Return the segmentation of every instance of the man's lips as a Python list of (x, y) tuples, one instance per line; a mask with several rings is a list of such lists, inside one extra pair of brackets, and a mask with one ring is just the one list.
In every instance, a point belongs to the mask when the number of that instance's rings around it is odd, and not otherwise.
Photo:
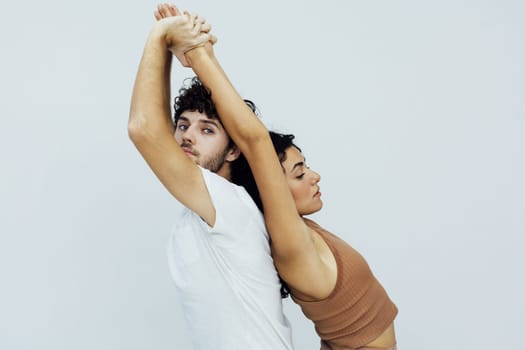
[(192, 155), (195, 156), (195, 152), (189, 148), (183, 147), (182, 146), (182, 150), (188, 155)]

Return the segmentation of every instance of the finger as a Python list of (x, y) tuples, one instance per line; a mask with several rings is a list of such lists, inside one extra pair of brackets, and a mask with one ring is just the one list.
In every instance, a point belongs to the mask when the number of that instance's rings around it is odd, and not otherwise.
[(183, 13), (183, 15), (190, 24), (193, 25), (192, 15), (186, 10)]
[(203, 22), (203, 20), (205, 21), (204, 17), (201, 17), (199, 14), (195, 13), (188, 13), (190, 19), (194, 25)]
[[(209, 29), (206, 29), (206, 21), (204, 17), (198, 17), (198, 15), (196, 13), (193, 18), (194, 18), (193, 27), (193, 33), (209, 32)], [(204, 25), (205, 29), (203, 31), (203, 27)]]
[(208, 42), (211, 40), (211, 34), (207, 33), (202, 33), (202, 31), (199, 35), (197, 41), (198, 39), (199, 44), (195, 45), (195, 47), (199, 47), (203, 46)]
[(163, 18), (162, 16), (163, 16), (162, 10), (163, 8), (163, 4), (159, 3), (157, 6), (157, 8), (156, 12)]
[(207, 33), (211, 31), (211, 25), (207, 23), (203, 23), (200, 29), (201, 32)]
[(200, 26), (200, 22), (198, 20), (198, 14), (192, 14), (191, 16), (191, 20), (193, 24), (194, 29), (196, 26)]
[(201, 31), (201, 23), (198, 21), (193, 21), (193, 27), (191, 31), (195, 34), (196, 33), (200, 33)]
[(170, 17), (171, 15), (171, 10), (167, 4), (161, 4), (159, 10), (159, 11), (163, 17), (163, 18)]
[(199, 41), (202, 43), (199, 45), (202, 45), (208, 41), (210, 40), (212, 35), (209, 33), (207, 33), (201, 32), (199, 36)]
[(157, 9), (156, 11), (155, 9), (154, 14), (155, 18), (157, 21), (162, 19), (163, 18)]
[(200, 16), (196, 18), (196, 21), (200, 23), (201, 25), (206, 23), (206, 19), (204, 17), (200, 17)]
[(178, 8), (174, 5), (170, 4), (169, 7), (170, 12), (172, 16), (177, 16), (181, 14)]
[(212, 34), (210, 34), (210, 38), (209, 40), (212, 45), (214, 45), (217, 41), (218, 40), (216, 36)]

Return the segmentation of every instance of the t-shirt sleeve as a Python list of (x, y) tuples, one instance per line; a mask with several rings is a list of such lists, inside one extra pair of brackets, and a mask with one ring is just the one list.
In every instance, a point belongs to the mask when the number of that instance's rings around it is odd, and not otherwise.
[[(200, 166), (207, 189), (216, 212), (216, 218), (214, 227), (208, 227), (208, 231), (213, 234), (224, 235), (236, 235), (243, 234), (248, 226), (256, 224), (258, 228), (264, 230), (264, 224), (261, 213), (249, 195), (244, 188), (236, 185), (218, 175)], [(254, 226), (249, 226), (252, 230)]]

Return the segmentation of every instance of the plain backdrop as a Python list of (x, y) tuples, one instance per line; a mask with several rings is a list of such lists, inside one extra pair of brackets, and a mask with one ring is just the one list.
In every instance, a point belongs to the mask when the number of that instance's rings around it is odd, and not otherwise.
[[(524, 3), (518, 0), (480, 1), (231, 1), (185, 0), (177, 5), (206, 16), (219, 39), (215, 52), (240, 93), (256, 102), (267, 127), (294, 133), (311, 167), (320, 173), (325, 207), (312, 217), (350, 243), (363, 254), (399, 309), (396, 325), (399, 349), (500, 349), (521, 347), (525, 322), (525, 184), (525, 44)], [(0, 8), (0, 350), (154, 350), (192, 349), (168, 269), (165, 246), (179, 205), (161, 186), (127, 137), (127, 123), (131, 91), (145, 39), (153, 23), (154, 1), (3, 1)], [(285, 311), (292, 324), (296, 349), (312, 350), (320, 348), (313, 328), (293, 302), (285, 300)], [(173, 93), (193, 71), (173, 66)]]

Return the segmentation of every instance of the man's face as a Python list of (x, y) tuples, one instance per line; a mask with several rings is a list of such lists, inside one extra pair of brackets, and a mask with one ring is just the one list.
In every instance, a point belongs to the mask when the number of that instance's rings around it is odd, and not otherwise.
[(229, 139), (221, 123), (216, 119), (211, 119), (207, 118), (206, 114), (195, 111), (185, 111), (180, 116), (175, 127), (175, 138), (178, 143), (186, 154), (197, 164), (213, 172), (217, 172), (228, 158), (230, 149), (228, 147)]

